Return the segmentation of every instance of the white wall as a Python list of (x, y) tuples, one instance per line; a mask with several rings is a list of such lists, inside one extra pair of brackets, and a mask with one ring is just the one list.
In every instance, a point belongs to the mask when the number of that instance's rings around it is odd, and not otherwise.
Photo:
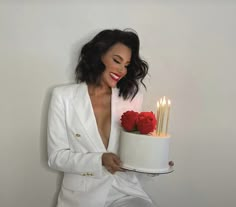
[(175, 162), (175, 172), (171, 174), (157, 177), (151, 182), (145, 183), (145, 187), (160, 207), (200, 207), (219, 207), (223, 206), (232, 207), (236, 204), (235, 160), (236, 132), (235, 128), (236, 118), (235, 108), (236, 102), (235, 72), (236, 46), (236, 1), (229, 1), (176, 1), (133, 0), (110, 1), (106, 0), (68, 1), (15, 1), (0, 1), (0, 92), (1, 96), (0, 119), (0, 161), (1, 165), (0, 176), (0, 207), (53, 207), (60, 182), (60, 174), (47, 168), (46, 143), (46, 123), (47, 111), (51, 89), (57, 85), (73, 82), (73, 70), (76, 63), (76, 56), (80, 46), (87, 39), (102, 29), (109, 28), (121, 28), (132, 27), (138, 32), (141, 40), (141, 52), (150, 65), (150, 77), (146, 82), (148, 86), (145, 102), (145, 110), (155, 110), (156, 100), (165, 94), (172, 99), (171, 123), (170, 130), (173, 138), (171, 148), (171, 157)]

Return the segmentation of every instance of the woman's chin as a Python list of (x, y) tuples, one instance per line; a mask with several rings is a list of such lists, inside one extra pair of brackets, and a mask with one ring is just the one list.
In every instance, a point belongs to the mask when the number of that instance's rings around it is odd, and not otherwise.
[(112, 88), (116, 88), (117, 86), (117, 84), (110, 86)]
[(110, 88), (116, 88), (117, 86), (117, 81), (114, 81), (108, 84)]

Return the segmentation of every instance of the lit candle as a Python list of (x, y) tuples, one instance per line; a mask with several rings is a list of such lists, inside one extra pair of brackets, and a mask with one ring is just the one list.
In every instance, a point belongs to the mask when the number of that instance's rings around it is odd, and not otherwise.
[(159, 123), (160, 109), (160, 104), (157, 100), (157, 118), (156, 116), (157, 122), (156, 129), (156, 133), (158, 136), (158, 127)]
[(159, 102), (159, 111), (158, 124), (158, 135), (160, 135), (161, 129), (161, 123), (162, 117), (161, 119), (162, 115), (162, 97)]
[(168, 131), (168, 127), (170, 111), (170, 107), (171, 103), (169, 99), (167, 99), (164, 95), (164, 97), (160, 99), (161, 100), (157, 102), (157, 121), (158, 119), (156, 130), (156, 134), (159, 136), (166, 136)]
[(166, 127), (166, 131), (165, 132), (167, 136), (168, 133), (168, 126), (169, 122), (170, 108), (171, 102), (172, 101), (168, 100), (168, 105), (167, 116)]
[(162, 103), (162, 110), (161, 125), (161, 129), (160, 134), (162, 135), (163, 134), (164, 136), (164, 129), (163, 131), (164, 127), (165, 120), (166, 114), (166, 99), (164, 95)]

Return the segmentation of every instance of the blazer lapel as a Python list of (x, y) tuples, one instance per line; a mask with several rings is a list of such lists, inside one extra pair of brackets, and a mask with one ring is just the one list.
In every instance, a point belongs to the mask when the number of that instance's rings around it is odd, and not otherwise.
[(97, 127), (96, 120), (92, 106), (90, 98), (88, 92), (87, 84), (85, 83), (80, 83), (79, 85), (78, 83), (78, 88), (74, 98), (72, 102), (73, 102), (73, 105), (76, 115), (80, 120), (87, 134), (87, 137), (97, 152), (105, 152), (106, 150), (101, 138)]

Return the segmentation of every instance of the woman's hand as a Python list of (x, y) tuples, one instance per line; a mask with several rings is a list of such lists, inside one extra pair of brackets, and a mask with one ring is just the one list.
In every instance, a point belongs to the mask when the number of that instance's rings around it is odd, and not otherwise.
[(102, 156), (102, 164), (109, 172), (113, 174), (117, 171), (125, 171), (120, 167), (121, 163), (121, 162), (119, 158), (116, 154), (112, 153), (104, 153)]

